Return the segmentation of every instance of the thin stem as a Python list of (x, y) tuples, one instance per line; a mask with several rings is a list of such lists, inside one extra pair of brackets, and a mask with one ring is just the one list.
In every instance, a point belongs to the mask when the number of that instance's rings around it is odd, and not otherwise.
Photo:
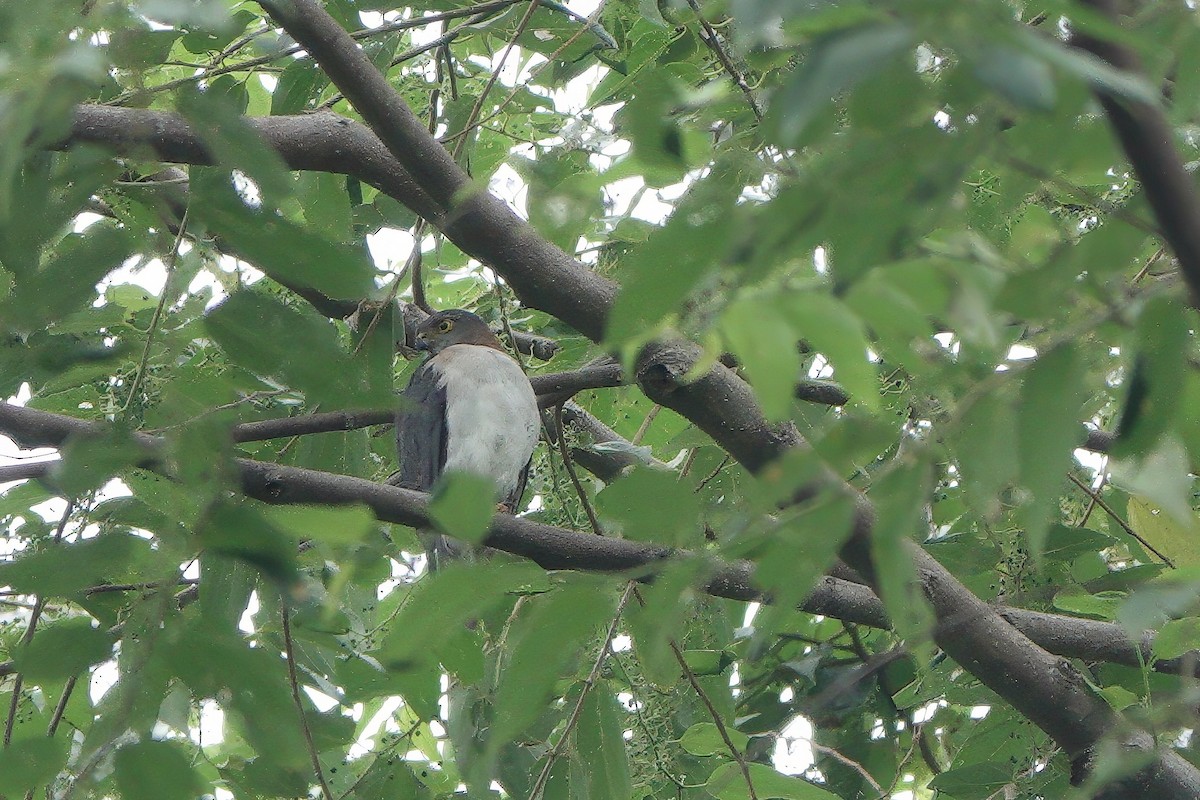
[(661, 411), (663, 407), (659, 404), (655, 403), (644, 419), (631, 441), (632, 445), (639, 445), (648, 431), (652, 423)]
[[(214, 66), (198, 74), (171, 80), (152, 87), (127, 91), (107, 102), (108, 105), (122, 105), (134, 98), (144, 98), (154, 94), (236, 72), (249, 71), (303, 52), (304, 48), (298, 44), (280, 51), (226, 65), (216, 66), (223, 58), (233, 54), (234, 50), (215, 59)], [(474, 7), (457, 9), (412, 19), (402, 20), (375, 28), (360, 29), (349, 33), (350, 37), (358, 41), (397, 31), (426, 26), (434, 23), (466, 16), (474, 16), (471, 21), (453, 31), (455, 35), (464, 27), (482, 21), (495, 12), (502, 11), (521, 0), (496, 0)], [(436, 47), (441, 43), (427, 45), (407, 51), (393, 59), (392, 66)]]
[[(488, 80), (473, 106), (463, 130), (464, 133), (475, 125), (479, 118), (483, 104), (497, 80), (509, 56), (516, 45), (517, 41), (525, 31), (539, 5), (539, 0), (530, 0), (529, 5), (510, 41), (508, 42)], [(451, 156), (457, 161), (467, 138), (461, 136), (456, 142)], [(514, 81), (519, 85), (519, 81)]]
[(472, 130), (483, 125), (499, 116), (512, 101), (547, 68), (556, 62), (559, 55), (585, 34), (599, 18), (601, 11), (605, 8), (602, 1), (597, 8), (586, 20), (587, 24), (583, 26), (550, 55), (546, 61), (532, 70), (527, 80), (518, 83), (492, 112), (483, 118), (465, 126), (458, 132), (439, 140), (444, 144), (464, 137)]
[(603, 535), (601, 525), (575, 469), (569, 447), (566, 442), (565, 431), (562, 414), (562, 403), (555, 407), (554, 415), (557, 432), (557, 444), (566, 470), (586, 513), (594, 534)]
[(121, 411), (126, 412), (136, 396), (145, 375), (154, 335), (160, 324), (178, 257), (181, 244), (186, 232), (190, 211), (190, 195), (189, 201), (183, 212), (172, 247), (167, 257), (165, 267), (166, 279), (147, 331), (145, 342), (138, 367)]
[(323, 773), (310, 728), (308, 724), (302, 702), (301, 693), (296, 671), (294, 651), (289, 619), (289, 611), (285, 601), (281, 611), (282, 625), (289, 680), (293, 701), (298, 713), (309, 757), (320, 786), (324, 800), (335, 800), (333, 794)]
[[(23, 674), (18, 672), (15, 677), (10, 704), (5, 722), (3, 738), (3, 745), (6, 749), (11, 743), (17, 712), (19, 708), (23, 685)], [(34, 636), (36, 628), (47, 602), (45, 598), (39, 595), (35, 600), (27, 627), (19, 642), (19, 649), (29, 644)], [(68, 500), (53, 537), (52, 543), (56, 544), (61, 541), (75, 505), (73, 500)]]
[(818, 752), (829, 756), (854, 770), (870, 785), (880, 798), (886, 797), (886, 793), (869, 772), (859, 763), (851, 759), (833, 748), (813, 741), (808, 742), (814, 752)]
[(688, 3), (694, 12), (703, 29), (705, 42), (717, 57), (726, 72), (746, 97), (749, 106), (758, 121), (762, 122), (763, 116), (751, 88), (745, 78), (733, 62), (721, 44), (716, 31), (704, 16), (697, 0), (688, 0)]
[(622, 615), (630, 599), (636, 592), (636, 582), (630, 581), (626, 586), (614, 615), (588, 677), (584, 681), (578, 698), (559, 739), (547, 754), (546, 759), (529, 796), (529, 800), (539, 800), (544, 790), (554, 762), (561, 755), (577, 724), (586, 698), (598, 679), (601, 670), (610, 650), (611, 643), (616, 634)]
[(746, 784), (750, 800), (757, 800), (756, 793), (745, 757), (732, 741), (721, 715), (704, 690), (693, 672), (688, 665), (677, 643), (672, 638), (668, 643), (677, 662), (689, 683), (708, 711), (726, 747), (738, 765)]
[[(726, 747), (738, 765), (746, 784), (750, 800), (758, 800), (745, 757), (733, 742), (721, 715), (706, 693), (692, 670), (687, 664), (682, 652), (674, 639), (669, 639), (668, 644), (685, 677), (708, 711)], [(645, 606), (645, 602), (639, 590), (634, 586), (634, 594), (640, 605)]]
[(1079, 488), (1099, 505), (1124, 531), (1135, 539), (1146, 549), (1161, 559), (1169, 567), (1174, 568), (1175, 566), (1171, 559), (1158, 550), (1141, 536), (1110, 506), (1094, 491), (1072, 474), (1068, 474), (1068, 478)]
[(63, 692), (55, 708), (47, 728), (47, 736), (50, 737), (54, 736), (65, 712), (66, 707), (76, 685), (78, 679), (78, 675), (72, 675), (64, 685)]

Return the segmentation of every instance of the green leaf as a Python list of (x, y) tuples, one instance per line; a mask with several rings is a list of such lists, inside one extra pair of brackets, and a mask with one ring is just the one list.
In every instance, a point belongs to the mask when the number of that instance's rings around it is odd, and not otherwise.
[[(278, 151), (270, 146), (248, 122), (231, 99), (216, 92), (185, 91), (179, 95), (178, 108), (191, 122), (219, 163), (226, 168), (239, 170), (255, 182), (266, 203), (276, 207), (291, 193), (292, 183), (287, 167)], [(204, 212), (204, 207), (193, 203), (191, 209)]]
[(994, 89), (1009, 100), (1019, 105), (1040, 110), (1050, 110), (1055, 106), (1056, 92), (1052, 71), (1044, 60), (1024, 50), (1002, 43), (987, 43), (971, 52), (969, 58), (974, 73), (984, 84)]
[(1106, 620), (1115, 619), (1124, 597), (1121, 593), (1106, 592), (1095, 594), (1086, 594), (1073, 591), (1057, 593), (1053, 601), (1054, 607), (1072, 614)]
[(1014, 777), (1012, 769), (998, 764), (981, 763), (963, 766), (948, 770), (935, 777), (929, 784), (930, 788), (934, 788), (958, 800), (983, 800), (1013, 781)]
[[(728, 749), (716, 725), (710, 722), (695, 723), (688, 728), (680, 739), (680, 746), (688, 753), (698, 756), (710, 756), (720, 754), (729, 754)], [(749, 740), (748, 736), (738, 730), (726, 727), (730, 739), (739, 752), (743, 751)]]
[(768, 121), (776, 129), (779, 143), (788, 147), (796, 145), (811, 121), (830, 105), (832, 98), (893, 63), (903, 51), (910, 49), (916, 44), (913, 34), (907, 26), (901, 23), (867, 25), (838, 31), (818, 40), (794, 75), (777, 93), (771, 105)]
[(305, 392), (310, 402), (319, 403), (328, 410), (354, 404), (365, 404), (381, 399), (373, 395), (362, 364), (353, 360), (342, 348), (332, 324), (309, 313), (302, 313), (259, 291), (243, 290), (233, 294), (205, 317), (205, 328), (235, 362), (262, 376), (276, 379), (288, 386)]
[(15, 287), (7, 300), (0, 304), (0, 316), (6, 329), (31, 331), (43, 329), (70, 313), (86, 306), (96, 297), (95, 284), (105, 275), (131, 256), (134, 251), (134, 241), (127, 230), (102, 221), (91, 226), (83, 233), (69, 236), (59, 243), (45, 264), (32, 272), (17, 274)]
[(253, 749), (264, 769), (290, 771), (311, 768), (298, 714), (291, 696), (286, 665), (277, 652), (269, 652), (263, 647), (252, 648), (237, 632), (217, 629), (205, 624), (193, 624), (189, 626), (178, 625), (171, 640), (158, 646), (164, 648), (163, 656), (172, 673), (192, 689), (193, 695), (201, 697), (222, 697), (222, 706), (240, 734)]
[(211, 550), (200, 557), (201, 584), (207, 588), (199, 595), (199, 606), (202, 617), (217, 629), (235, 630), (246, 608), (257, 583), (257, 572), (247, 563)]
[(999, 393), (988, 393), (979, 398), (963, 415), (957, 443), (958, 461), (967, 498), (977, 513), (993, 518), (1001, 512), (1000, 491), (1017, 478), (1016, 420), (1011, 401)]
[(1084, 399), (1085, 378), (1083, 365), (1074, 345), (1064, 345), (1041, 355), (1025, 377), (1018, 404), (1017, 447), (1021, 483), (1028, 497), (1021, 514), (1031, 551), (1040, 559), (1050, 523), (1056, 511), (1065, 475), (1071, 464), (1073, 450), (1078, 444), (1078, 424)]
[(735, 219), (734, 206), (743, 188), (744, 178), (736, 164), (719, 162), (708, 177), (694, 184), (665, 225), (653, 231), (649, 238), (621, 263), (619, 274), (622, 286), (607, 321), (605, 341), (613, 345), (646, 341), (663, 318), (677, 309), (687, 296), (717, 264), (728, 247)]
[(1173, 572), (1138, 587), (1120, 607), (1116, 619), (1134, 640), (1139, 640), (1145, 631), (1163, 626), (1172, 618), (1183, 617), (1194, 610), (1200, 583), (1190, 571), (1179, 573)]
[(1050, 527), (1044, 550), (1044, 554), (1047, 560), (1058, 561), (1070, 561), (1086, 553), (1093, 553), (1112, 545), (1115, 540), (1107, 534), (1087, 528), (1073, 527), (1056, 524)]
[(1117, 430), (1117, 439), (1109, 453), (1116, 457), (1149, 454), (1163, 433), (1173, 428), (1181, 409), (1184, 385), (1179, 376), (1188, 371), (1187, 355), (1190, 336), (1188, 323), (1179, 304), (1169, 297), (1158, 297), (1149, 303), (1139, 316), (1135, 337), (1136, 354), (1127, 382), (1128, 390)]
[(78, 676), (91, 666), (110, 658), (112, 654), (113, 637), (106, 631), (94, 626), (89, 617), (70, 617), (38, 628), (34, 637), (27, 645), (14, 652), (14, 664), (30, 683), (43, 684)]
[(497, 562), (475, 563), (455, 562), (449, 566), (427, 575), (414, 587), (374, 656), (385, 666), (397, 669), (409, 669), (438, 661), (450, 640), (462, 630), (466, 624), (500, 601), (507, 593), (542, 588), (545, 583), (544, 571), (530, 562)]
[(71, 496), (80, 496), (87, 492), (101, 487), (125, 469), (143, 462), (148, 456), (147, 448), (142, 446), (127, 432), (114, 427), (102, 430), (93, 435), (71, 437), (63, 449), (63, 459), (51, 470), (55, 485)]
[[(751, 763), (746, 765), (758, 800), (769, 800), (775, 798), (782, 800), (834, 800), (837, 796), (827, 790), (799, 778), (787, 776), (766, 765)], [(739, 765), (733, 762), (728, 762), (716, 768), (708, 779), (705, 789), (718, 800), (748, 800), (751, 796), (744, 776)]]
[(586, 767), (587, 796), (591, 798), (630, 798), (631, 784), (627, 747), (623, 734), (625, 722), (613, 688), (602, 682), (593, 687), (584, 701), (575, 731), (575, 747)]
[(729, 651), (709, 649), (690, 649), (682, 652), (685, 664), (694, 675), (701, 676), (709, 676), (720, 675), (734, 663), (736, 659)]
[(613, 599), (610, 593), (599, 591), (596, 585), (577, 584), (564, 586), (555, 591), (529, 598), (509, 633), (509, 658), (498, 681), (495, 703), (495, 718), (489, 734), (489, 747), (493, 753), (503, 743), (520, 733), (543, 713), (546, 703), (552, 698), (555, 686), (567, 665), (593, 649), (583, 647), (604, 621), (612, 617)]
[(1139, 461), (1125, 460), (1114, 460), (1111, 464), (1113, 483), (1131, 493), (1141, 496), (1166, 512), (1180, 525), (1192, 529), (1197, 528), (1197, 517), (1191, 506), (1192, 490), (1192, 480), (1186, 455), (1181, 444), (1172, 436), (1162, 440), (1154, 451)]
[(603, 489), (596, 497), (597, 509), (604, 518), (616, 522), (624, 538), (677, 545), (693, 544), (698, 540), (700, 503), (696, 494), (673, 473), (638, 467)]
[(877, 510), (877, 518), (871, 534), (871, 555), (878, 581), (876, 585), (898, 634), (908, 642), (910, 647), (925, 659), (933, 656), (926, 643), (931, 640), (936, 620), (922, 589), (907, 543), (924, 541), (929, 533), (925, 513), (926, 504), (931, 492), (932, 474), (928, 464), (919, 462), (909, 467), (894, 469), (874, 483), (869, 494)]
[(1200, 567), (1200, 526), (1193, 516), (1190, 524), (1182, 524), (1164, 509), (1146, 498), (1130, 496), (1127, 506), (1128, 520), (1131, 527), (1147, 545), (1163, 557), (1168, 558), (1175, 567)]
[(1070, 47), (1055, 38), (1036, 35), (1031, 32), (1022, 32), (1022, 45), (1031, 52), (1066, 72), (1084, 80), (1096, 90), (1117, 95), (1126, 99), (1149, 104), (1158, 107), (1161, 103), (1161, 95), (1153, 85), (1143, 77), (1131, 71), (1117, 68), (1107, 63), (1097, 56), (1076, 47)]
[(1168, 659), (1177, 658), (1193, 651), (1200, 650), (1200, 618), (1194, 617), (1187, 617), (1182, 619), (1172, 620), (1163, 625), (1155, 635), (1153, 642), (1153, 652), (1156, 659)]
[(868, 358), (868, 343), (863, 324), (855, 312), (836, 298), (821, 292), (787, 295), (779, 300), (782, 310), (790, 319), (793, 332), (808, 342), (814, 351), (823, 355), (833, 366), (835, 379), (849, 392), (853, 403), (872, 411), (879, 411), (880, 405), (877, 369)]
[(778, 421), (787, 418), (792, 407), (794, 387), (800, 376), (800, 357), (795, 347), (788, 345), (797, 338), (788, 323), (788, 319), (767, 299), (756, 297), (745, 297), (736, 301), (724, 310), (721, 320), (721, 332), (729, 348), (744, 366), (764, 414), (769, 420)]
[(282, 586), (292, 586), (297, 580), (297, 564), (295, 543), (278, 529), (250, 503), (231, 502), (219, 504), (210, 510), (197, 533), (206, 551), (218, 553), (245, 562)]
[(478, 544), (485, 538), (492, 518), (497, 510), (495, 484), (488, 478), (470, 473), (452, 472), (446, 474), (438, 484), (429, 505), (429, 515), (441, 531), (469, 543)]
[(120, 748), (116, 753), (113, 760), (116, 782), (122, 797), (128, 800), (190, 800), (203, 791), (205, 786), (191, 765), (191, 757), (179, 743), (164, 741), (144, 741)]
[(40, 737), (16, 741), (0, 751), (0, 793), (9, 797), (20, 797), (27, 791), (31, 791), (47, 784), (65, 766), (70, 742), (67, 737), (60, 736), (56, 738)]
[(0, 564), (0, 585), (6, 585), (21, 593), (57, 596), (69, 596), (83, 589), (103, 583), (107, 579), (114, 579), (135, 574), (136, 565), (150, 554), (150, 545), (146, 540), (130, 535), (110, 533), (74, 543), (56, 545), (40, 551), (21, 553), (14, 560)]
[[(258, 208), (248, 205), (235, 192), (228, 175), (220, 170), (193, 167), (192, 174), (193, 210), (196, 216), (222, 238), (225, 249), (250, 262), (277, 281), (290, 288), (313, 289), (331, 298), (358, 300), (367, 298), (373, 293), (375, 270), (364, 248), (342, 243), (349, 232), (344, 230), (340, 236), (328, 236), (330, 226), (347, 216), (346, 200), (343, 194), (337, 214), (317, 225), (304, 225), (267, 208)], [(312, 205), (311, 196), (300, 198)], [(323, 181), (307, 181), (302, 187)]]
[(283, 532), (298, 540), (315, 540), (336, 545), (352, 545), (362, 541), (377, 529), (376, 515), (365, 504), (331, 506), (313, 505), (295, 505), (271, 507), (258, 507), (258, 511)]

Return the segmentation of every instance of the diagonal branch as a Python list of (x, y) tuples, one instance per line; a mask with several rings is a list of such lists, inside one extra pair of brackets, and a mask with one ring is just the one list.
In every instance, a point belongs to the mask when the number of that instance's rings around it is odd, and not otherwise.
[[(1193, 178), (1185, 169), (1175, 143), (1175, 132), (1161, 105), (1119, 95), (1102, 88), (1096, 88), (1096, 94), (1146, 194), (1165, 238), (1178, 260), (1181, 272), (1190, 290), (1193, 306), (1200, 302), (1200, 197)], [(1127, 46), (1078, 31), (1072, 37), (1073, 44), (1121, 70), (1136, 74), (1143, 73), (1141, 61), (1136, 52)], [(1116, 23), (1118, 14), (1115, 0), (1084, 0), (1086, 4)]]
[[(365, 119), (415, 188), (415, 201), (425, 203), (424, 210), (413, 208), (443, 230), (461, 249), (495, 267), (526, 305), (546, 310), (594, 340), (600, 340), (617, 288), (541, 237), (500, 200), (473, 185), (341, 27), (313, 0), (265, 0), (263, 5), (312, 56)], [(936, 639), (946, 652), (1046, 732), (1086, 769), (1102, 741), (1119, 734), (1122, 746), (1146, 753), (1150, 764), (1131, 780), (1140, 790), (1164, 797), (1191, 797), (1200, 794), (1200, 772), (1171, 751), (1156, 751), (1152, 736), (1135, 729), (1125, 730), (1123, 719), (1096, 696), (1075, 668), (1034, 645), (918, 547), (907, 547), (940, 624), (949, 619), (966, 620), (950, 629), (939, 626)], [(637, 359), (635, 376), (648, 397), (692, 420), (750, 470), (757, 471), (804, 442), (793, 427), (772, 425), (764, 418), (747, 383), (719, 363), (697, 380), (689, 380), (701, 349), (683, 341), (659, 341), (646, 346)], [(864, 576), (873, 577), (869, 540), (874, 523), (874, 511), (864, 499), (858, 506), (853, 536), (841, 555)], [(837, 491), (852, 491), (834, 476), (826, 476), (821, 482)], [(500, 521), (489, 535), (502, 540), (505, 523)], [(802, 493), (812, 497), (815, 486)]]

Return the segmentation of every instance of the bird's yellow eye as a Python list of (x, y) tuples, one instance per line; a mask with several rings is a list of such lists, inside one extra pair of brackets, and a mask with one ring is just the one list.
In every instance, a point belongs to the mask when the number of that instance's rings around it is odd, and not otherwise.
[(438, 326), (438, 331), (441, 333), (447, 333), (452, 330), (454, 321), (447, 319), (440, 322)]

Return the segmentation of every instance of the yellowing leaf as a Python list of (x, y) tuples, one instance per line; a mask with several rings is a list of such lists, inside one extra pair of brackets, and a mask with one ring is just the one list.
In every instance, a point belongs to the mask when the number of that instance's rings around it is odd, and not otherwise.
[(1182, 524), (1158, 506), (1143, 498), (1131, 495), (1127, 509), (1130, 526), (1153, 550), (1170, 561), (1176, 567), (1200, 566), (1200, 526), (1193, 516), (1191, 525)]

